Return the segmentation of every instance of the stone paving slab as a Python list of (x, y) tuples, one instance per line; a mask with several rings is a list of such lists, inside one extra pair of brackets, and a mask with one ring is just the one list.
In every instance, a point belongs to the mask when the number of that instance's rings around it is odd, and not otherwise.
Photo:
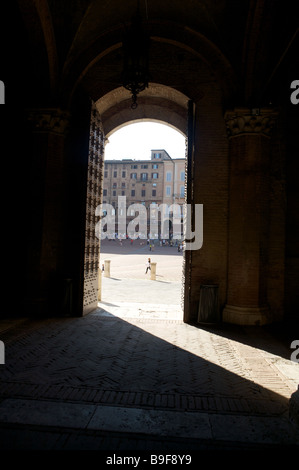
[[(32, 456), (30, 451), (42, 451), (44, 456), (47, 451), (47, 462), (50, 466), (53, 458), (53, 465), (57, 464), (57, 454), (52, 451), (59, 450), (58, 459), (64, 454), (69, 464), (73, 461), (76, 466), (82, 457), (82, 465), (86, 464), (86, 459), (93, 456), (96, 450), (97, 465), (101, 468), (107, 464), (107, 457), (111, 457), (114, 453), (118, 456), (134, 456), (142, 458), (142, 468), (151, 467), (151, 455), (186, 455), (191, 456), (191, 463), (199, 468), (202, 464), (203, 457), (208, 457), (211, 466), (213, 460), (216, 464), (231, 463), (231, 458), (244, 458), (246, 453), (246, 462), (249, 463), (248, 457), (254, 459), (252, 463), (256, 465), (257, 452), (272, 459), (276, 456), (280, 458), (284, 456), (286, 451), (289, 459), (297, 457), (298, 446), (275, 444), (240, 442), (224, 440), (206, 440), (175, 438), (163, 438), (155, 436), (136, 434), (128, 434), (98, 431), (79, 430), (66, 428), (51, 428), (36, 426), (21, 425), (17, 426), (3, 425), (0, 429), (0, 450), (5, 451), (17, 450), (19, 452), (9, 452), (10, 465), (19, 464), (23, 465), (28, 457), (28, 463), (32, 468)], [(75, 451), (72, 455), (69, 451)]]
[(247, 416), (225, 416), (217, 414), (149, 410), (121, 407), (87, 405), (34, 400), (6, 399), (0, 405), (0, 424), (34, 425), (59, 428), (67, 428), (107, 432), (116, 432), (126, 434), (139, 434), (164, 438), (176, 438), (201, 440), (226, 441), (237, 443), (292, 445), (299, 445), (298, 436), (288, 421), (275, 418)]
[[(280, 413), (287, 408), (289, 398), (297, 388), (298, 364), (267, 350), (247, 344), (258, 339), (253, 335), (225, 337), (225, 331), (204, 329), (184, 324), (180, 321), (149, 318), (128, 318), (124, 307), (124, 319), (99, 310), (85, 318), (75, 319), (54, 319), (39, 323), (22, 334), (17, 328), (15, 341), (6, 336), (6, 364), (0, 368), (1, 387), (0, 396), (25, 396), (59, 398), (61, 393), (68, 399), (87, 400), (88, 394), (105, 392), (106, 397), (120, 393), (123, 399), (126, 391), (140, 397), (134, 401), (140, 406), (144, 397), (154, 396), (153, 405), (157, 403), (158, 397), (167, 396), (177, 403), (176, 397), (180, 397), (181, 407), (184, 395), (189, 407), (198, 399), (211, 401), (214, 396), (219, 406), (230, 401), (240, 405), (257, 403), (266, 411)], [(263, 346), (269, 348), (270, 342)]]
[(29, 425), (52, 426), (56, 426), (83, 429), (85, 429), (96, 409), (94, 405), (84, 405), (71, 403), (42, 401), (38, 400), (6, 399), (0, 405), (0, 423), (22, 424)]
[(103, 404), (117, 407), (122, 406), (140, 408), (164, 410), (189, 411), (212, 413), (252, 415), (257, 416), (282, 416), (288, 414), (288, 402), (276, 403), (277, 402), (269, 403), (269, 400), (240, 398), (225, 396), (208, 395), (174, 394), (169, 393), (161, 394), (153, 392), (148, 392), (120, 391), (81, 387), (83, 388), (77, 388), (62, 386), (49, 386), (8, 383), (2, 382), (1, 396), (3, 400), (7, 397), (23, 398), (30, 397), (31, 399), (54, 400), (58, 402), (63, 399), (64, 403)]
[(178, 304), (174, 304), (170, 303), (160, 304), (141, 302), (125, 302), (114, 300), (113, 304), (103, 301), (99, 303), (100, 315), (103, 317), (111, 317), (109, 318), (118, 317), (124, 319), (139, 319), (150, 320), (148, 319), (157, 320), (172, 320), (182, 322), (183, 320), (183, 312), (181, 306)]
[(171, 306), (176, 306), (176, 308), (180, 308), (182, 295), (182, 283), (178, 281), (177, 282), (163, 281), (147, 279), (133, 279), (108, 278), (102, 277), (102, 292), (101, 301), (107, 305), (113, 305), (121, 302), (126, 308), (129, 304), (132, 306), (137, 303), (145, 303), (157, 306), (157, 307), (163, 305), (169, 310)]
[[(209, 326), (184, 324), (178, 317), (179, 309), (144, 302), (137, 305), (115, 301), (115, 303), (102, 303), (96, 311), (82, 318), (56, 318), (18, 322), (13, 326), (4, 325), (0, 338), (6, 345), (6, 363), (0, 367), (1, 433), (16, 425), (15, 433), (21, 436), (23, 426), (43, 427), (42, 434), (48, 436), (48, 428), (60, 427), (62, 441), (52, 441), (52, 433), (47, 445), (65, 446), (67, 441), (64, 427), (82, 432), (99, 432), (99, 428), (105, 428), (107, 433), (121, 433), (127, 443), (133, 427), (143, 435), (146, 425), (152, 439), (156, 435), (158, 426), (164, 432), (169, 429), (169, 440), (181, 434), (185, 436), (184, 417), (194, 419), (199, 427), (196, 441), (205, 441), (205, 446), (221, 442), (251, 445), (274, 445), (282, 444), (293, 445), (295, 429), (288, 419), (289, 399), (297, 387), (299, 376), (299, 365), (290, 361), (288, 347), (262, 328), (247, 328), (222, 325)], [(82, 434), (82, 439), (90, 445), (98, 445), (98, 441)], [(130, 428), (130, 419), (135, 425)], [(204, 429), (199, 423), (205, 423)]]

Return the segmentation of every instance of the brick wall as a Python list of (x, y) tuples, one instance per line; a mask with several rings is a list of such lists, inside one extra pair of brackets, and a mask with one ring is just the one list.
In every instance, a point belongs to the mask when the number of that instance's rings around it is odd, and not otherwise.
[(220, 307), (224, 305), (226, 300), (227, 252), (227, 229), (228, 207), (228, 143), (221, 105), (220, 94), (216, 88), (208, 87), (203, 91), (204, 96), (196, 105), (195, 144), (194, 167), (194, 204), (203, 204), (203, 247), (199, 250), (191, 251), (191, 285), (189, 318), (195, 320), (197, 316), (200, 287), (201, 284), (219, 284), (219, 301)]

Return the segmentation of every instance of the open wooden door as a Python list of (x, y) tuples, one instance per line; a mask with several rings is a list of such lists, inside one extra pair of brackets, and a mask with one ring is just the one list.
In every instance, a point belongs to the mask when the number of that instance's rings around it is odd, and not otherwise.
[[(194, 144), (195, 122), (195, 113), (196, 109), (195, 104), (192, 100), (189, 100), (188, 105), (188, 125), (187, 125), (186, 166), (185, 194), (186, 204), (190, 204), (192, 212), (191, 215), (191, 223), (194, 228), (194, 213), (192, 209), (194, 206), (194, 156)], [(191, 278), (192, 256), (192, 250), (184, 250), (184, 295), (183, 318), (184, 322), (189, 322), (189, 317), (190, 294), (191, 286)]]

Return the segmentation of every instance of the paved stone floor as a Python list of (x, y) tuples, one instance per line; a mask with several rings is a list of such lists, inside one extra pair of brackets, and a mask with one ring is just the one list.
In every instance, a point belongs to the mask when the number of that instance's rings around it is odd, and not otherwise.
[(225, 325), (209, 326), (184, 324), (180, 318), (178, 305), (139, 303), (130, 304), (115, 300), (100, 304), (97, 310), (83, 318), (54, 318), (42, 320), (24, 319), (0, 322), (0, 338), (5, 344), (5, 364), (0, 366), (0, 449), (93, 449), (110, 451), (141, 450), (177, 452), (222, 449), (254, 449), (285, 446), (291, 448), (298, 446), (298, 432), (288, 417), (289, 399), (299, 383), (299, 365), (291, 361), (288, 345), (266, 328), (244, 328)]
[(102, 256), (111, 259), (111, 278), (102, 277), (102, 298), (97, 310), (82, 318), (52, 318), (42, 319), (19, 318), (0, 320), (0, 339), (5, 345), (5, 364), (0, 365), (0, 450), (92, 450), (122, 453), (161, 452), (186, 454), (207, 451), (233, 451), (278, 450), (299, 450), (298, 430), (289, 418), (289, 399), (299, 384), (299, 364), (292, 362), (290, 344), (297, 337), (287, 337), (272, 327), (240, 327), (222, 324), (217, 325), (187, 324), (182, 322), (181, 297), (181, 278), (182, 256), (172, 247), (156, 247), (154, 253), (158, 276), (154, 282), (144, 273), (145, 261), (148, 255), (148, 245), (107, 242)]
[(101, 251), (100, 264), (102, 265), (106, 260), (110, 260), (110, 273), (112, 278), (121, 279), (147, 280), (151, 277), (149, 273), (145, 274), (145, 269), (148, 258), (151, 258), (151, 261), (156, 263), (156, 279), (160, 282), (177, 282), (181, 283), (182, 278), (183, 260), (183, 253), (178, 251), (176, 246), (160, 246), (157, 240), (151, 251), (145, 240), (135, 240), (132, 244), (128, 239), (121, 242), (114, 240), (103, 240), (101, 243)]

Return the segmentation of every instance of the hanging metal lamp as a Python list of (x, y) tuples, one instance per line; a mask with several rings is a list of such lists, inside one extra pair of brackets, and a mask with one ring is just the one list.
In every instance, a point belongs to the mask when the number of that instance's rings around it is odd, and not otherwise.
[(132, 102), (131, 109), (137, 109), (137, 95), (146, 88), (148, 87), (149, 77), (149, 36), (143, 24), (138, 3), (137, 11), (133, 17), (130, 27), (125, 32), (123, 40), (123, 66), (122, 81), (123, 87), (130, 91), (132, 94)]

